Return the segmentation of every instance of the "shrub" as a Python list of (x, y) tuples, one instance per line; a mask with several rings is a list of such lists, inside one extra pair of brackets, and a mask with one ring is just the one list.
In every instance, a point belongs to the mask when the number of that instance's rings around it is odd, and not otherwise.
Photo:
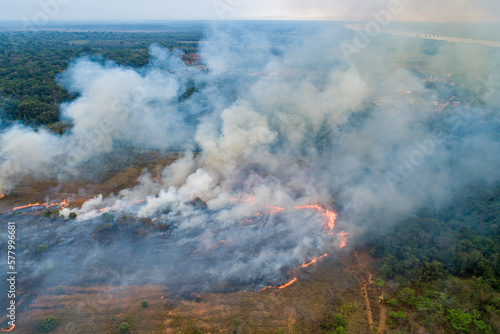
[(388, 300), (387, 299), (387, 304), (391, 305), (392, 306), (397, 306), (398, 304), (398, 303), (397, 299), (393, 298), (392, 298)]
[(336, 328), (335, 333), (336, 334), (346, 334), (346, 331), (344, 327), (342, 326), (340, 326)]
[(122, 334), (128, 332), (128, 331), (130, 328), (129, 324), (127, 322), (123, 322), (119, 327), (119, 333)]
[(148, 301), (147, 300), (143, 300), (142, 299), (141, 304), (143, 308), (147, 308), (148, 306)]
[(71, 212), (71, 214), (70, 212), (68, 218), (71, 219), (75, 219), (77, 218), (77, 214), (75, 212)]
[(413, 305), (415, 301), (415, 292), (413, 289), (409, 288), (403, 288), (398, 294), (399, 299), (404, 303), (408, 304), (409, 305)]
[(61, 214), (60, 216), (60, 211), (56, 209), (57, 210), (52, 210), (50, 216), (50, 217), (55, 219), (60, 218)]
[(333, 316), (332, 328), (336, 328), (340, 326), (345, 326), (345, 320), (342, 315), (343, 314), (338, 313)]
[(459, 309), (449, 309), (448, 312), (447, 318), (452, 328), (458, 331), (468, 331), (469, 327), (472, 322), (472, 317), (467, 313), (463, 312), (463, 310)]
[(385, 282), (381, 279), (377, 278), (375, 281), (375, 285), (378, 287), (382, 287), (385, 286)]
[(401, 310), (397, 312), (391, 311), (388, 313), (389, 317), (396, 319), (403, 319), (407, 318), (406, 314)]
[(110, 224), (115, 222), (115, 218), (114, 215), (107, 213), (103, 213), (102, 216), (102, 221), (107, 224)]
[(59, 286), (55, 288), (55, 294), (59, 295), (63, 295), (65, 292), (64, 288), (61, 286)]
[(41, 329), (43, 332), (47, 332), (51, 331), (57, 327), (57, 320), (56, 318), (52, 316), (49, 316), (42, 320)]
[(38, 253), (42, 253), (46, 251), (47, 250), (47, 246), (43, 244), (39, 246), (38, 245), (37, 251)]

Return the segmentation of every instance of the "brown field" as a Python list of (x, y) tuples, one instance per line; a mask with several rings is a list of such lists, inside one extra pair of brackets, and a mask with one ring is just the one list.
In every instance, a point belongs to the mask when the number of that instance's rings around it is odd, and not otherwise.
[[(14, 333), (41, 333), (41, 320), (48, 316), (57, 317), (58, 327), (50, 333), (118, 333), (119, 324), (126, 322), (130, 325), (130, 333), (326, 333), (328, 329), (322, 328), (321, 323), (328, 324), (334, 314), (341, 312), (346, 320), (347, 333), (385, 333), (385, 309), (378, 299), (382, 292), (375, 285), (369, 266), (371, 259), (367, 254), (360, 254), (342, 249), (308, 267), (294, 270), (293, 275), (298, 277), (298, 281), (285, 289), (271, 288), (255, 292), (217, 293), (199, 293), (188, 299), (174, 298), (175, 293), (166, 286), (140, 285), (115, 287), (111, 286), (94, 286), (90, 287), (64, 286), (64, 294), (57, 294), (53, 288), (29, 291), (21, 291), (17, 298), (18, 312)], [(110, 170), (97, 181), (74, 180), (63, 182), (52, 180), (40, 182), (26, 177), (15, 190), (0, 200), (0, 211), (4, 212), (15, 206), (29, 203), (68, 200), (70, 207), (80, 206), (88, 199), (100, 194), (107, 195), (135, 185), (144, 168), (148, 169), (154, 176), (175, 159), (176, 155), (158, 158), (153, 155), (149, 157), (142, 157), (131, 165), (116, 171)], [(141, 306), (141, 300), (147, 300), (149, 304), (146, 309)]]
[[(41, 320), (50, 314), (58, 319), (58, 326), (52, 333), (118, 333), (118, 327), (123, 321), (130, 324), (130, 333), (200, 333), (271, 333), (275, 333), (281, 330), (285, 333), (312, 333), (325, 332), (320, 327), (320, 323), (338, 312), (343, 313), (347, 321), (346, 328), (358, 333), (370, 333), (369, 324), (366, 315), (366, 307), (352, 266), (347, 266), (349, 260), (346, 252), (340, 251), (336, 258), (330, 257), (307, 268), (301, 269), (296, 283), (284, 289), (273, 288), (255, 292), (223, 293), (202, 293), (194, 295), (190, 300), (171, 298), (172, 291), (167, 287), (147, 285), (119, 287), (96, 286), (92, 287), (64, 287), (64, 294), (57, 295), (53, 289), (32, 292), (21, 296), (20, 303), (24, 305), (25, 310), (18, 315), (18, 325), (15, 329), (16, 333), (39, 333)], [(149, 306), (142, 309), (141, 300), (148, 300)]]

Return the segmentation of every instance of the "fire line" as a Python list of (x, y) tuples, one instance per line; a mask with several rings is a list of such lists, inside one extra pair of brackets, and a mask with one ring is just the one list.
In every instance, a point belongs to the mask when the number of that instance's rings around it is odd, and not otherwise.
[(278, 289), (283, 289), (295, 283), (298, 279), (297, 277), (294, 277), (292, 280), (278, 287)]
[(11, 328), (7, 329), (5, 329), (1, 328), (1, 331), (4, 332), (8, 332), (12, 331), (15, 327), (15, 325), (12, 325)]

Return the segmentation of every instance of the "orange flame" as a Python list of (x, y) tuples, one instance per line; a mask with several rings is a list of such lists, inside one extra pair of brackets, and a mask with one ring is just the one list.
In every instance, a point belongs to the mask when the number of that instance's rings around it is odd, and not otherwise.
[(2, 192), (2, 194), (0, 194), (0, 199), (4, 197), (5, 196)]
[(326, 227), (332, 231), (335, 226), (335, 222), (337, 217), (335, 213), (331, 210), (325, 209), (321, 206), (317, 204), (311, 204), (313, 205), (308, 205), (300, 207), (294, 207), (294, 209), (300, 209), (298, 210), (307, 209), (311, 209), (319, 211), (323, 216), (327, 217), (328, 221)]
[(285, 210), (286, 209), (279, 207), (267, 206), (265, 207), (270, 209), (267, 213), (269, 214), (274, 213), (278, 213)]
[(59, 204), (60, 207), (59, 208), (60, 210), (65, 208), (70, 205), (69, 204), (69, 202), (68, 204), (66, 199), (64, 200), (60, 203)]
[(23, 206), (19, 206), (12, 209), (12, 211), (21, 209), (28, 208), (36, 206), (43, 206), (47, 207), (49, 205), (45, 203), (34, 203), (32, 204), (28, 204)]
[(28, 204), (23, 206), (19, 206), (12, 209), (12, 211), (28, 208), (39, 206), (44, 206), (45, 208), (52, 207), (59, 207), (59, 209), (62, 209), (68, 206), (67, 200), (66, 199), (59, 203), (48, 204), (50, 203), (36, 203)]
[(299, 279), (296, 277), (295, 276), (292, 280), (279, 286), (268, 286), (258, 291), (262, 291), (273, 288), (283, 289), (291, 285), (297, 281)]
[(329, 255), (327, 254), (325, 254), (319, 257), (315, 258), (309, 262), (307, 264), (304, 260), (304, 263), (300, 266), (296, 268), (305, 268), (317, 262), (317, 260), (325, 257)]
[[(109, 207), (102, 207), (102, 208), (98, 210), (98, 212), (102, 212), (107, 208)], [(109, 210), (117, 208), (117, 205), (114, 205), (108, 208), (111, 209)]]
[(298, 279), (297, 277), (294, 277), (292, 280), (278, 287), (278, 289), (283, 289), (295, 283)]
[(1, 331), (6, 332), (12, 331), (15, 327), (15, 325), (12, 325), (11, 328), (7, 329), (5, 329), (1, 328)]
[(161, 296), (160, 300), (161, 299), (164, 299), (165, 296)]
[(339, 249), (341, 249), (345, 247), (347, 242), (347, 237), (345, 237), (349, 234), (344, 231), (343, 231), (337, 235), (341, 236), (341, 241), (339, 247)]

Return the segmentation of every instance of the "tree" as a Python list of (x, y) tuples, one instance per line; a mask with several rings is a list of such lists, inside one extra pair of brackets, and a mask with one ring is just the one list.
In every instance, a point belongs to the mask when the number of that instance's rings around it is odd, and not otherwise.
[(448, 312), (447, 318), (451, 327), (456, 330), (460, 332), (468, 332), (469, 330), (470, 325), (472, 322), (472, 317), (467, 313), (460, 309), (449, 309)]
[(47, 246), (43, 244), (41, 245), (37, 248), (37, 251), (38, 253), (42, 253), (46, 251), (47, 250)]
[(56, 209), (57, 210), (52, 210), (51, 213), (51, 218), (55, 218), (56, 219), (60, 217), (60, 211)]
[(77, 218), (77, 214), (75, 212), (71, 212), (68, 217), (70, 218), (68, 219), (76, 219)]
[(343, 314), (338, 313), (333, 316), (333, 318), (332, 327), (336, 328), (340, 326), (345, 326), (345, 320), (342, 315)]
[(57, 320), (56, 318), (52, 316), (49, 316), (42, 320), (41, 329), (43, 332), (47, 332), (51, 331), (57, 327)]
[(127, 322), (123, 322), (119, 327), (119, 333), (122, 334), (128, 332), (128, 331), (130, 328), (129, 324)]
[(143, 308), (147, 308), (148, 306), (148, 301), (147, 300), (143, 300), (142, 299), (141, 304)]
[(381, 279), (377, 278), (375, 281), (375, 285), (378, 287), (382, 287), (385, 286), (385, 282)]
[(408, 304), (409, 305), (413, 305), (415, 301), (415, 291), (412, 289), (407, 287), (398, 292), (399, 301), (400, 300), (404, 303)]
[(335, 333), (336, 334), (346, 334), (346, 331), (344, 327), (342, 326), (340, 326), (336, 328)]

